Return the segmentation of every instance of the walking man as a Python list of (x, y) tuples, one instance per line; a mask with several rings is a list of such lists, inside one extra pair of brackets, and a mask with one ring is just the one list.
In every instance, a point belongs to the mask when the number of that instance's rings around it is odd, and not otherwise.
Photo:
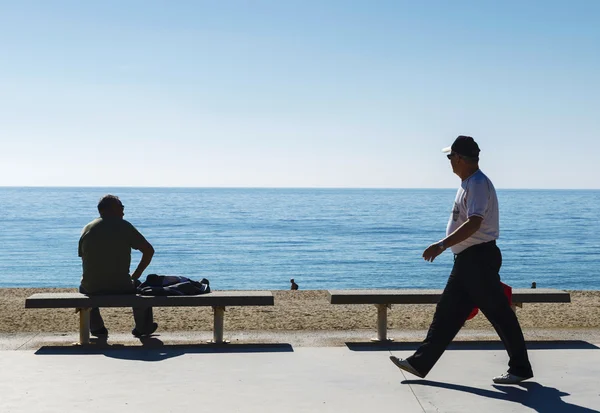
[(492, 324), (509, 354), (508, 372), (493, 378), (494, 382), (500, 384), (516, 384), (533, 376), (522, 331), (518, 321), (504, 293), (499, 274), (502, 257), (496, 241), (499, 235), (499, 214), (497, 197), (493, 184), (478, 167), (480, 148), (471, 136), (458, 136), (451, 147), (443, 149), (451, 163), (453, 172), (461, 178), (461, 185), (458, 190), (444, 239), (427, 247), (423, 253), (423, 258), (430, 263), (449, 247), (454, 254), (454, 265), (424, 341), (414, 354), (406, 359), (390, 358), (397, 367), (421, 378), (425, 378), (463, 325), (473, 308), (478, 307)]
[[(153, 247), (133, 225), (124, 219), (124, 207), (119, 198), (113, 195), (106, 195), (99, 202), (97, 206), (100, 216), (85, 226), (79, 241), (79, 255), (82, 259), (83, 271), (80, 288), (80, 292), (90, 295), (111, 294), (132, 294), (136, 293), (135, 282), (139, 278), (150, 263), (154, 253)], [(156, 330), (158, 325), (153, 322), (153, 315), (152, 308), (133, 308), (135, 324), (132, 334), (137, 337), (148, 336)], [(93, 308), (90, 313), (90, 329), (93, 336), (100, 337), (107, 336), (108, 332), (98, 308)], [(141, 261), (130, 277), (131, 248), (142, 251)]]

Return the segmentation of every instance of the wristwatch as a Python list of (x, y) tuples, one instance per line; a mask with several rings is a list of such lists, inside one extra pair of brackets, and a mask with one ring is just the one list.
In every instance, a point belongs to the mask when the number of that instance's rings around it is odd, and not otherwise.
[(437, 245), (443, 252), (446, 248), (446, 245), (445, 247), (444, 242), (443, 240), (437, 243)]

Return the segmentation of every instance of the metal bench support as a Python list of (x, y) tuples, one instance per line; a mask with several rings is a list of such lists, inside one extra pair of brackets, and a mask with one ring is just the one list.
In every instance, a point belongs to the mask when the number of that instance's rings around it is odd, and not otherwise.
[(213, 340), (209, 342), (216, 344), (225, 344), (229, 342), (227, 340), (223, 340), (224, 320), (225, 306), (213, 306), (214, 318), (214, 323)]
[(374, 304), (377, 309), (377, 337), (370, 340), (376, 342), (387, 342), (394, 340), (387, 338), (387, 309), (392, 307), (390, 304)]
[(522, 309), (523, 305), (524, 304), (516, 302), (512, 302), (511, 307), (511, 308), (515, 313), (516, 315), (517, 311), (517, 307)]
[(79, 308), (75, 311), (79, 312), (80, 329), (79, 334), (79, 342), (78, 344), (82, 345), (89, 344), (90, 340), (90, 314), (91, 308)]

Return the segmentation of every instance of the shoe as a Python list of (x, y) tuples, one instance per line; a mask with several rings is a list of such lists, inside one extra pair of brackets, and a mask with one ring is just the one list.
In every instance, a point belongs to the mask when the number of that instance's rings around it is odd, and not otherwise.
[(95, 330), (91, 330), (90, 332), (92, 336), (97, 337), (104, 337), (108, 336), (108, 331), (105, 326), (101, 328)]
[(511, 373), (507, 372), (499, 376), (493, 378), (493, 382), (497, 384), (517, 384), (523, 381), (533, 377), (533, 375), (526, 376), (524, 377), (515, 375)]
[(405, 359), (398, 359), (398, 358), (394, 356), (390, 356), (390, 360), (399, 368), (402, 370), (406, 371), (420, 378), (424, 378), (426, 376), (419, 372)]
[(136, 337), (137, 338), (146, 337), (144, 336), (149, 336), (154, 333), (157, 329), (158, 328), (158, 324), (157, 323), (153, 323), (152, 327), (149, 332), (145, 333), (140, 333), (135, 327), (132, 331), (132, 335)]

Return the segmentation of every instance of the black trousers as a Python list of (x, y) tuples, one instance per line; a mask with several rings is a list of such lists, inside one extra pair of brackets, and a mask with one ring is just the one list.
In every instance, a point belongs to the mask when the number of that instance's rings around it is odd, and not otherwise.
[(453, 268), (435, 313), (426, 338), (414, 354), (407, 359), (415, 369), (424, 375), (428, 374), (463, 325), (473, 308), (477, 306), (491, 323), (504, 344), (510, 358), (508, 372), (523, 377), (533, 376), (522, 331), (516, 316), (505, 295), (500, 280), (499, 272), (502, 261), (501, 253), (495, 242), (490, 242), (473, 246), (456, 255)]
[[(135, 323), (135, 327), (139, 332), (143, 334), (150, 331), (153, 327), (153, 312), (152, 307), (139, 307), (132, 308)], [(90, 312), (90, 330), (93, 331), (103, 328), (105, 326), (99, 308), (92, 308)], [(81, 285), (78, 290), (85, 295), (95, 295), (87, 293)], [(123, 294), (135, 294), (135, 290), (132, 285), (132, 290), (123, 292)]]

